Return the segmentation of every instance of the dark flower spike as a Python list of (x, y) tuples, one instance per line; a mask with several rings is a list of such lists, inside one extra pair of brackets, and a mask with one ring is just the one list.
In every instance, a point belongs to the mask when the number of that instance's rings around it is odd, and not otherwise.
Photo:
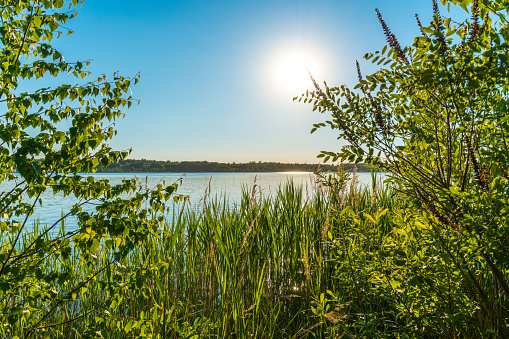
[(387, 136), (387, 127), (383, 119), (381, 112), (380, 106), (376, 104), (372, 98), (370, 98), (371, 103), (373, 107), (375, 110), (375, 118), (379, 128), (382, 131), (385, 136)]
[[(443, 24), (443, 20), (440, 14), (437, 1), (436, 0), (432, 0), (434, 20), (430, 22), (430, 26), (434, 27), (436, 31), (444, 32), (445, 28)], [(440, 48), (440, 52), (445, 53), (448, 49), (446, 41), (444, 36), (442, 35), (437, 35), (437, 40), (441, 43)]]
[(390, 30), (383, 18), (378, 9), (375, 9), (378, 18), (382, 26), (387, 42), (389, 46), (397, 51), (398, 56), (401, 60), (407, 64), (409, 64), (408, 60), (396, 37)]
[(483, 190), (487, 189), (484, 178), (484, 172), (480, 167), (471, 144), (470, 140), (467, 138), (466, 142), (468, 154), (471, 162), (473, 166), (475, 175), (479, 185)]
[[(334, 106), (332, 106), (331, 110), (335, 118), (338, 125), (342, 131), (347, 141), (348, 141), (353, 145), (356, 147), (359, 147), (359, 144), (357, 143), (355, 138), (354, 138), (350, 132), (350, 130), (346, 125), (340, 115), (337, 108)], [(352, 101), (349, 94), (345, 92), (345, 95), (347, 99), (347, 102), (351, 105)]]
[(417, 22), (418, 27), (419, 27), (421, 32), (424, 37), (427, 37), (427, 34), (423, 31), (421, 22), (417, 13), (415, 13), (415, 17)]
[(417, 188), (416, 191), (421, 201), (425, 206), (426, 208), (430, 213), (431, 214), (438, 219), (441, 224), (445, 226), (448, 226), (454, 229), (459, 230), (459, 226), (448, 218), (441, 214), (436, 207), (436, 205), (431, 201)]
[[(345, 137), (349, 142), (357, 147), (358, 147), (358, 144), (357, 144), (349, 131), (349, 130), (342, 120), (338, 112), (336, 107), (333, 106), (335, 105), (331, 105), (327, 98), (313, 77), (308, 68), (308, 73), (314, 85), (316, 90), (318, 93), (323, 99), (327, 106), (327, 109), (330, 110), (333, 114), (336, 119), (338, 125), (341, 129), (342, 130)], [(328, 87), (326, 82), (324, 81), (325, 88), (327, 89)], [(324, 109), (323, 113), (326, 109)]]
[[(363, 80), (361, 71), (360, 66), (357, 60), (356, 59), (356, 63), (358, 78), (360, 83)], [(360, 87), (362, 92), (365, 93), (365, 90), (363, 84), (362, 86), (362, 83)]]
[(470, 36), (469, 40), (470, 42), (474, 41), (475, 38), (478, 32), (479, 27), (478, 22), (479, 17), (478, 16), (479, 9), (478, 4), (478, 0), (474, 0), (472, 7), (472, 24), (470, 32)]
[(356, 64), (358, 76), (359, 81), (363, 80), (362, 79), (362, 75), (361, 71), (360, 66), (357, 60), (356, 59)]
[(352, 104), (352, 99), (350, 95), (348, 94), (345, 96), (348, 103), (351, 104)]
[(381, 15), (378, 9), (375, 9), (378, 18), (381, 24), (385, 35), (388, 43), (391, 45), (393, 44), (393, 35), (390, 30), (388, 26)]
[[(433, 12), (434, 20), (430, 22), (430, 25), (434, 27), (436, 31), (438, 31), (443, 32), (445, 28), (443, 24), (443, 21), (439, 11), (438, 4), (436, 0), (432, 0), (433, 8)], [(445, 52), (447, 49), (444, 36), (438, 36), (437, 38), (442, 44), (440, 50), (441, 52)]]
[[(308, 73), (310, 77), (310, 78), (314, 85), (316, 90), (318, 93), (326, 103), (329, 111), (330, 110), (332, 112), (336, 119), (339, 127), (342, 129), (343, 133), (348, 141), (352, 144), (356, 145), (357, 148), (358, 146), (352, 136), (348, 129), (340, 117), (338, 113), (336, 108), (328, 102), (327, 98), (321, 89), (308, 69)], [(324, 82), (326, 90), (328, 87), (325, 81)], [(325, 108), (321, 113), (325, 112)]]
[(358, 147), (358, 145), (355, 140), (352, 136), (347, 127), (342, 120), (337, 111), (336, 109), (332, 110), (333, 113), (335, 118), (338, 125), (341, 129), (345, 137), (350, 143), (351, 144), (357, 147)]
[(311, 80), (313, 83), (316, 90), (320, 96), (323, 96), (324, 94), (323, 92), (311, 74), (309, 70), (310, 69), (307, 69)]
[(440, 14), (438, 6), (437, 0), (432, 0), (433, 8), (433, 12), (434, 16), (438, 16), (440, 19)]

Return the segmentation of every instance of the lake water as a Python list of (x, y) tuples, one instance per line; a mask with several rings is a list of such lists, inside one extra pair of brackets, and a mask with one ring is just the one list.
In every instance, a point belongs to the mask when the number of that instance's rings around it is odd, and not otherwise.
[[(274, 173), (189, 173), (184, 176), (180, 173), (103, 173), (92, 175), (97, 178), (106, 178), (113, 184), (120, 183), (123, 178), (139, 178), (142, 187), (151, 188), (164, 181), (166, 185), (170, 185), (182, 178), (182, 182), (176, 193), (189, 196), (190, 205), (193, 209), (198, 207), (206, 192), (210, 188), (210, 197), (226, 197), (230, 204), (235, 204), (241, 200), (243, 188), (251, 191), (256, 179), (256, 184), (264, 197), (275, 195), (279, 186), (291, 181), (297, 185), (301, 185), (305, 192), (312, 192), (315, 182), (315, 174), (307, 172), (278, 172)], [(77, 201), (74, 197), (65, 197), (61, 194), (57, 195), (46, 192), (42, 197), (43, 205), (37, 207), (36, 212), (31, 218), (30, 224), (37, 219), (50, 225), (60, 219), (62, 212), (69, 211)], [(361, 184), (371, 184), (371, 173), (358, 173), (358, 179)], [(3, 183), (0, 186), (1, 191), (7, 190), (13, 184)], [(69, 218), (67, 222), (71, 228), (75, 228), (75, 220)]]

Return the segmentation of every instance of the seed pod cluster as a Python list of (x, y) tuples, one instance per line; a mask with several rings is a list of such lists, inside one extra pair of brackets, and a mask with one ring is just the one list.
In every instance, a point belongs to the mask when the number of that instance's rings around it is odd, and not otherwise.
[(471, 144), (470, 140), (467, 138), (466, 143), (470, 162), (472, 165), (474, 169), (474, 171), (478, 184), (483, 190), (487, 190), (487, 189), (489, 185), (489, 179), (488, 177), (488, 182), (485, 181), (484, 172), (484, 168), (480, 167)]
[(425, 206), (428, 211), (435, 217), (439, 220), (439, 222), (445, 226), (447, 226), (453, 228), (457, 230), (459, 229), (459, 226), (443, 215), (439, 212), (434, 203), (427, 198), (419, 189), (416, 189), (417, 194), (418, 194), (421, 201)]
[(338, 125), (342, 131), (346, 138), (350, 143), (351, 144), (356, 146), (357, 148), (358, 146), (358, 145), (346, 126), (341, 118), (338, 113), (337, 110), (333, 110), (334, 118), (335, 116)]
[(472, 7), (472, 23), (470, 33), (469, 42), (470, 42), (474, 41), (479, 29), (478, 19), (479, 19), (478, 15), (479, 13), (478, 0), (474, 0)]

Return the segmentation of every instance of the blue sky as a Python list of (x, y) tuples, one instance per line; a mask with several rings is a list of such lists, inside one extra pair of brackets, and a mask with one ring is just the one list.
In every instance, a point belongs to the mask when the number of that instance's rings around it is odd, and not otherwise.
[[(342, 0), (172, 1), (130, 1), (87, 0), (68, 26), (76, 32), (71, 36), (57, 40), (57, 45), (68, 61), (94, 59), (89, 69), (95, 75), (105, 74), (110, 76), (115, 70), (126, 76), (141, 74), (141, 80), (133, 89), (133, 96), (141, 101), (140, 105), (125, 111), (127, 117), (117, 123), (118, 134), (111, 144), (116, 149), (134, 148), (131, 157), (173, 161), (196, 160), (231, 162), (266, 161), (317, 163), (316, 156), (320, 150), (337, 150), (342, 144), (333, 131), (325, 130), (310, 134), (312, 124), (325, 120), (326, 116), (312, 111), (312, 105), (293, 102), (291, 98), (302, 92), (289, 89), (276, 75), (284, 60), (295, 54), (307, 54), (316, 66), (316, 78), (321, 82), (325, 79), (329, 85), (354, 84), (356, 79), (355, 60), (359, 58), (365, 74), (375, 69), (361, 58), (365, 53), (380, 50), (386, 43), (374, 10), (378, 8), (402, 45), (408, 45), (419, 32), (413, 15), (418, 12), (424, 24), (432, 19), (432, 0)], [(310, 81), (306, 87), (313, 88)]]

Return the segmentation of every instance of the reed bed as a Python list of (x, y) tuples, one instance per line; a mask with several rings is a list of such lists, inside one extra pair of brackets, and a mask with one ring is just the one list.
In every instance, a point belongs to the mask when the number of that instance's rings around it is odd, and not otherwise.
[[(315, 185), (311, 191), (290, 182), (280, 187), (275, 197), (264, 197), (256, 186), (245, 189), (241, 203), (232, 205), (223, 197), (204, 197), (200, 210), (184, 205), (177, 206), (170, 219), (141, 245), (131, 249), (128, 257), (118, 261), (107, 247), (101, 246), (93, 257), (86, 258), (71, 246), (69, 256), (55, 255), (40, 262), (40, 273), (58, 296), (71, 295), (54, 308), (51, 300), (38, 300), (44, 311), (34, 312), (29, 316), (38, 317), (45, 312), (44, 323), (47, 327), (34, 333), (32, 337), (73, 338), (91, 337), (118, 338), (152, 337), (157, 338), (324, 338), (359, 332), (354, 327), (361, 318), (377, 313), (395, 311), (381, 296), (370, 293), (369, 270), (360, 273), (361, 260), (372, 260), (361, 254), (374, 249), (391, 230), (390, 216), (398, 205), (397, 198), (388, 188), (374, 182), (372, 187), (360, 187), (353, 178), (350, 184), (331, 176)], [(79, 281), (89, 281), (80, 288), (51, 279), (52, 272), (67, 272)], [(2, 300), (4, 309), (29, 295), (28, 290), (38, 286), (26, 286), (26, 290)], [(44, 230), (36, 225), (30, 233), (26, 233), (20, 246), (36, 239)], [(380, 214), (384, 212), (374, 225), (366, 216)], [(14, 337), (15, 327), (3, 337)], [(112, 285), (123, 292), (113, 294)], [(65, 224), (61, 225), (60, 235), (65, 234)], [(380, 331), (380, 324), (373, 324), (372, 328)], [(370, 237), (369, 245), (364, 237)]]
[[(463, 259), (463, 243), (452, 233), (439, 234), (419, 222), (422, 218), (417, 207), (374, 177), (372, 186), (359, 186), (355, 174), (349, 181), (343, 174), (322, 176), (311, 189), (288, 182), (272, 197), (264, 197), (257, 185), (245, 189), (239, 204), (232, 204), (224, 197), (205, 196), (200, 206), (176, 205), (170, 218), (123, 257), (119, 257), (104, 242), (92, 253), (82, 253), (65, 238), (65, 222), (56, 236), (36, 224), (16, 246), (15, 253), (22, 253), (23, 247), (37, 241), (55, 245), (55, 250), (27, 265), (36, 265), (37, 269), (29, 271), (39, 279), (30, 279), (14, 293), (0, 296), (0, 308), (5, 331), (0, 333), (0, 338), (337, 338), (481, 338), (500, 338), (495, 332), (504, 333), (509, 313), (506, 300), (485, 263), (471, 253), (469, 259)], [(477, 278), (487, 306), (480, 307), (461, 270), (467, 271)], [(13, 312), (28, 312), (17, 323), (8, 325)], [(2, 242), (6, 247), (14, 240), (3, 232)], [(35, 330), (28, 330), (23, 321), (35, 320)], [(486, 311), (490, 307), (497, 311), (497, 317)]]

